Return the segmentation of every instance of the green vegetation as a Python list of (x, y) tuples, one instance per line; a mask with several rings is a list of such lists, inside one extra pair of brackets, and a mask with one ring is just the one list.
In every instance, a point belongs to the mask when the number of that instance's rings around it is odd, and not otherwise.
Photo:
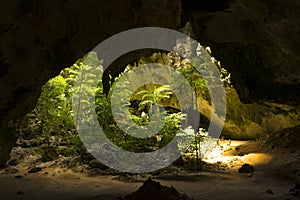
[[(41, 155), (42, 161), (49, 161), (55, 159), (60, 155), (67, 156), (77, 156), (87, 153), (76, 131), (73, 117), (75, 113), (72, 111), (72, 100), (73, 94), (76, 94), (75, 112), (76, 108), (89, 107), (94, 103), (98, 120), (106, 135), (112, 142), (121, 148), (134, 152), (151, 152), (166, 146), (178, 133), (182, 135), (181, 123), (185, 120), (186, 116), (180, 112), (170, 112), (164, 108), (168, 106), (178, 105), (177, 109), (180, 108), (177, 98), (172, 92), (169, 85), (163, 85), (147, 84), (135, 91), (131, 96), (130, 101), (135, 101), (139, 102), (137, 107), (132, 106), (130, 102), (124, 103), (124, 94), (131, 92), (126, 89), (126, 85), (118, 89), (116, 96), (121, 100), (116, 102), (121, 111), (114, 116), (111, 112), (111, 99), (112, 91), (116, 88), (116, 84), (123, 75), (123, 73), (113, 81), (110, 92), (107, 97), (103, 92), (102, 77), (96, 77), (96, 74), (102, 70), (102, 63), (97, 57), (96, 52), (92, 52), (80, 59), (72, 66), (63, 70), (58, 76), (49, 80), (42, 88), (42, 93), (34, 110), (26, 116), (26, 123), (24, 126), (25, 131), (22, 137), (27, 138), (39, 138), (38, 144), (46, 144), (41, 148), (33, 147), (32, 151)], [(186, 61), (172, 54), (165, 54), (157, 53), (148, 58), (141, 58), (134, 66), (128, 65), (124, 73), (129, 70), (143, 64), (152, 63), (160, 63), (169, 66), (182, 73), (196, 92), (197, 93), (208, 94), (205, 81), (191, 64), (186, 63)], [(158, 133), (148, 138), (137, 138), (127, 134), (117, 126), (116, 120), (120, 120), (124, 119), (124, 114), (129, 113), (134, 125), (138, 125), (142, 129), (151, 124), (155, 127), (164, 122), (163, 126)], [(190, 152), (197, 152), (197, 161), (200, 157), (199, 145), (204, 135), (194, 134), (195, 141), (192, 145)], [(95, 102), (91, 102), (81, 97), (87, 94), (95, 95)], [(123, 123), (128, 123), (127, 131), (130, 131), (133, 127), (125, 120)], [(75, 77), (80, 84), (75, 85)], [(206, 67), (202, 63), (200, 67)], [(163, 114), (158, 111), (164, 110)]]

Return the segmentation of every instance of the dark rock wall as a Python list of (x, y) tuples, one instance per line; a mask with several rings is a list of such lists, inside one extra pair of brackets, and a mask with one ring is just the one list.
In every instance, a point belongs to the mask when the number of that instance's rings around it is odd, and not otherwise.
[[(183, 2), (183, 13), (185, 20), (191, 20), (196, 37), (203, 44), (211, 47), (213, 54), (232, 75), (232, 80), (243, 102), (256, 102), (262, 99), (272, 100), (277, 102), (293, 104), (299, 104), (300, 98), (300, 1), (294, 0), (285, 1), (279, 0), (249, 0), (223, 1), (223, 7), (215, 6), (209, 4), (206, 5), (200, 4), (206, 0), (198, 1), (187, 0)], [(218, 0), (213, 0), (210, 4), (217, 4)], [(187, 6), (194, 2), (195, 6)]]
[(1, 165), (6, 158), (11, 146), (8, 142), (15, 131), (6, 131), (5, 125), (8, 121), (20, 118), (34, 108), (35, 104), (40, 92), (40, 87), (49, 79), (59, 73), (60, 70), (73, 64), (77, 59), (82, 57), (99, 43), (105, 39), (119, 32), (132, 28), (146, 26), (157, 26), (175, 29), (180, 26), (181, 3), (180, 0), (120, 0), (116, 1), (100, 0), (91, 0), (87, 1), (77, 0), (53, 0), (49, 1), (37, 0), (12, 0), (0, 2), (0, 118), (1, 125), (0, 138), (0, 160)]
[(131, 28), (143, 26), (160, 26), (174, 29), (180, 25), (180, 21), (181, 5), (179, 0), (165, 0), (161, 1), (145, 0), (141, 1), (133, 0), (121, 0), (117, 1), (95, 0), (85, 2), (80, 0), (65, 1), (57, 0), (49, 1), (33, 0), (29, 1), (21, 0), (1, 1), (0, 24), (0, 62), (1, 66), (0, 75), (0, 86), (2, 91), (0, 109), (0, 120), (6, 119), (16, 118), (30, 110), (34, 105), (35, 100), (39, 93), (39, 87), (62, 69), (69, 66), (85, 54), (103, 40), (117, 33)]
[(53, 0), (49, 1), (35, 0), (11, 0), (0, 2), (0, 126), (0, 164), (4, 163), (7, 158), (13, 143), (13, 129), (4, 127), (8, 121), (20, 118), (34, 107), (40, 92), (41, 85), (54, 76), (62, 69), (69, 66), (105, 39), (121, 31), (136, 27), (147, 26), (158, 26), (175, 29), (188, 20), (191, 21), (196, 37), (200, 43), (211, 47), (213, 54), (232, 75), (234, 86), (237, 90), (240, 97), (244, 102), (259, 101), (263, 99), (270, 99), (274, 101), (295, 104), (299, 103), (300, 79), (299, 65), (300, 61), (300, 1), (296, 0), (226, 0), (222, 1), (212, 0), (182, 0), (182, 7), (180, 0), (120, 0), (116, 1), (100, 0)]

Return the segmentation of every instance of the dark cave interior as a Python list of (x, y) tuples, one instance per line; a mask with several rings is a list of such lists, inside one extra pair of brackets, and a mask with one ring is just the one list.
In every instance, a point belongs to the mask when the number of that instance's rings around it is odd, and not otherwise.
[[(279, 0), (121, 0), (117, 1), (95, 0), (86, 1), (78, 0), (51, 1), (33, 0), (0, 1), (0, 120), (1, 124), (0, 133), (1, 196), (5, 199), (35, 199), (39, 198), (52, 199), (140, 199), (150, 198), (163, 199), (220, 199), (219, 191), (224, 193), (224, 199), (297, 199), (300, 195), (300, 150), (299, 146), (300, 106), (300, 2), (296, 0), (283, 1)], [(227, 111), (222, 133), (217, 146), (208, 157), (198, 162), (198, 148), (196, 165), (193, 152), (185, 155), (166, 168), (146, 174), (130, 174), (112, 169), (99, 162), (82, 148), (77, 148), (83, 143), (73, 134), (77, 131), (62, 125), (59, 116), (51, 133), (43, 134), (36, 128), (40, 128), (40, 120), (31, 116), (49, 81), (56, 78), (71, 67), (103, 41), (123, 31), (141, 27), (159, 27), (182, 31), (186, 24), (190, 24), (192, 30), (191, 37), (199, 42), (208, 51), (220, 68), (230, 73), (230, 84), (225, 87), (226, 93)], [(115, 78), (124, 72), (125, 68), (144, 58), (165, 62), (168, 52), (155, 49), (144, 49), (127, 53), (115, 60), (103, 74), (103, 92), (107, 97)], [(200, 115), (200, 128), (208, 128), (214, 110), (205, 92), (198, 99), (198, 111)], [(181, 107), (171, 101), (163, 106), (177, 114)], [(24, 126), (24, 115), (26, 120), (29, 126)], [(165, 138), (153, 137), (157, 141)], [(57, 112), (54, 105), (52, 112)], [(220, 185), (214, 186), (217, 181)]]

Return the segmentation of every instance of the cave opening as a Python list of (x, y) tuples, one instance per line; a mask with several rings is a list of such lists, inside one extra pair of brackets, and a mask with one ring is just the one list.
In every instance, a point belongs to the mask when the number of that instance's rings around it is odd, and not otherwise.
[[(74, 65), (61, 71), (59, 75), (51, 79), (43, 86), (41, 95), (34, 110), (25, 116), (18, 128), (18, 139), (11, 153), (11, 159), (7, 162), (8, 168), (5, 169), (5, 174), (15, 174), (16, 179), (25, 179), (36, 180), (32, 177), (41, 175), (45, 178), (41, 183), (51, 187), (43, 182), (66, 179), (66, 184), (60, 183), (68, 188), (65, 184), (70, 185), (69, 181), (76, 178), (85, 191), (90, 190), (87, 181), (95, 181), (97, 185), (103, 182), (102, 178), (107, 179), (114, 177), (125, 184), (134, 183), (129, 188), (139, 183), (151, 178), (167, 183), (178, 179), (190, 181), (189, 178), (194, 177), (195, 181), (203, 181), (201, 177), (207, 179), (212, 175), (209, 173), (218, 174), (216, 179), (221, 179), (238, 172), (248, 177), (253, 176), (254, 170), (259, 172), (269, 165), (274, 163), (274, 145), (280, 141), (260, 135), (236, 135), (237, 131), (232, 126), (243, 129), (250, 120), (254, 123), (262, 119), (255, 119), (264, 116), (256, 116), (256, 118), (248, 118), (254, 114), (259, 114), (258, 109), (265, 109), (263, 113), (273, 111), (274, 105), (265, 106), (253, 104), (245, 104), (240, 101), (232, 85), (227, 82), (228, 120), (225, 124), (221, 138), (213, 138), (209, 136), (207, 130), (210, 123), (209, 117), (203, 108), (209, 109), (211, 103), (203, 88), (196, 93), (201, 95), (202, 109), (198, 110), (201, 119), (192, 144), (186, 152), (170, 165), (158, 170), (148, 173), (136, 174), (120, 172), (102, 163), (94, 157), (83, 143), (76, 130), (72, 113), (72, 94), (79, 88), (74, 85), (74, 81), (79, 71), (92, 66), (96, 68), (102, 65), (95, 52), (90, 52), (83, 59), (79, 59)], [(87, 89), (86, 92), (97, 94), (95, 101), (99, 121), (105, 128), (107, 137), (124, 150), (135, 152), (152, 152), (168, 144), (175, 137), (171, 132), (176, 132), (183, 116), (180, 109), (176, 96), (172, 97), (172, 92), (160, 85), (146, 84), (134, 91), (128, 103), (131, 116), (136, 124), (144, 126), (149, 123), (150, 109), (142, 106), (148, 105), (146, 101), (153, 100), (155, 91), (160, 91), (166, 93), (156, 93), (165, 97), (162, 102), (157, 102), (163, 110), (167, 110), (166, 126), (165, 130), (147, 140), (135, 139), (127, 136), (117, 127), (112, 115), (109, 111), (111, 108), (109, 104), (111, 93), (119, 79), (126, 73), (138, 65), (154, 62), (163, 63), (175, 56), (163, 51), (146, 50), (140, 51), (136, 54), (130, 53), (120, 58), (109, 67), (97, 81), (97, 89)], [(215, 142), (217, 144), (204, 157), (202, 148)], [(241, 109), (238, 114), (234, 113), (231, 107), (238, 105)], [(278, 147), (294, 152), (285, 144)], [(107, 184), (111, 186), (117, 184), (107, 180)], [(107, 199), (115, 199), (115, 195), (108, 195)], [(144, 98), (143, 94), (151, 95), (150, 99)], [(296, 134), (295, 129), (291, 129), (289, 133)], [(247, 116), (246, 122), (240, 115)], [(281, 133), (280, 137), (285, 137), (286, 133)], [(195, 82), (195, 74), (191, 80)], [(85, 194), (74, 193), (79, 196)], [(186, 72), (187, 77), (191, 71)], [(171, 62), (174, 66), (177, 62)], [(182, 64), (180, 58), (178, 62)]]
[[(299, 25), (299, 12), (294, 12), (300, 5), (294, 1), (268, 1), (168, 0), (155, 1), (143, 0), (125, 0), (116, 2), (92, 1), (80, 4), (76, 1), (64, 1), (62, 6), (57, 6), (55, 2), (33, 2), (18, 1), (16, 9), (13, 2), (2, 7), (8, 9), (2, 15), (10, 15), (1, 21), (0, 72), (1, 89), (8, 92), (1, 93), (0, 164), (1, 198), (8, 199), (172, 199), (219, 199), (222, 192), (222, 199), (293, 199), (299, 197), (300, 191), (299, 171), (300, 167), (299, 134), (300, 111), (299, 102), (299, 61), (298, 57)], [(139, 153), (143, 152), (150, 153), (162, 148), (175, 138), (174, 133), (181, 130), (180, 123), (195, 130), (190, 147), (175, 161), (158, 170), (145, 173), (130, 173), (114, 169), (97, 158), (97, 150), (108, 160), (119, 159), (130, 169), (135, 165), (141, 165), (148, 156), (140, 157), (140, 162), (136, 162), (129, 156), (113, 157), (110, 145), (88, 145), (84, 143), (75, 126), (73, 105), (71, 100), (74, 92), (78, 94), (80, 86), (74, 87), (73, 83), (79, 69), (88, 69), (90, 65), (100, 70), (101, 61), (92, 56), (87, 65), (81, 58), (71, 67), (66, 66), (97, 43), (114, 34), (133, 27), (150, 26), (160, 26), (176, 29), (187, 24), (193, 27), (194, 33), (190, 35), (206, 46), (226, 83), (226, 117), (220, 138), (211, 137), (207, 131), (211, 124), (212, 102), (204, 82), (181, 59), (160, 50), (146, 49), (127, 53), (112, 63), (99, 79), (88, 84), (97, 84), (96, 88), (82, 87), (87, 94), (92, 93), (96, 96), (94, 103), (76, 96), (78, 101), (75, 107), (94, 105), (98, 120), (105, 129), (105, 135), (117, 146), (128, 152)], [(143, 84), (135, 90), (126, 103), (117, 101), (123, 97), (123, 93), (116, 93), (115, 108), (123, 113), (122, 106), (126, 106), (126, 112), (134, 123), (128, 124), (128, 119), (121, 115), (111, 113), (111, 97), (118, 81), (129, 71), (141, 63), (169, 63), (170, 59), (172, 64), (178, 66), (196, 89), (198, 109), (181, 107), (178, 102), (179, 96), (171, 92), (169, 86), (164, 84)], [(161, 119), (165, 121), (162, 131), (154, 135), (145, 131), (145, 136), (151, 135), (149, 139), (126, 134), (123, 129), (134, 130), (139, 126), (143, 128)], [(200, 122), (196, 119), (197, 127), (181, 111), (193, 113), (191, 118), (200, 114)], [(41, 95), (34, 109), (22, 119), (25, 112), (31, 109), (41, 89)], [(67, 67), (40, 88), (41, 83), (65, 67)], [(205, 156), (202, 149), (212, 144), (216, 144)], [(152, 160), (158, 159), (156, 165), (164, 165), (159, 156), (151, 156)], [(170, 154), (181, 148), (179, 139)], [(80, 114), (87, 117), (86, 123), (91, 123), (88, 112)], [(86, 141), (96, 141), (96, 135)], [(153, 166), (146, 162), (145, 168)], [(119, 125), (114, 117), (121, 120)], [(93, 77), (92, 73), (85, 77)], [(82, 21), (79, 16), (84, 16)]]

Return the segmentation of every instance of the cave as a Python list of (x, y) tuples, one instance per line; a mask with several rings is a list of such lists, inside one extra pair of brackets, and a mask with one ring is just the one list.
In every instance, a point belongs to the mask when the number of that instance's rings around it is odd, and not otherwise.
[[(69, 1), (14, 0), (0, 2), (0, 103), (0, 170), (1, 188), (0, 195), (2, 199), (164, 199), (296, 199), (300, 197), (300, 68), (300, 3), (296, 0), (283, 1), (279, 0), (124, 0), (115, 1), (95, 0), (86, 1), (76, 0)], [(199, 42), (202, 55), (207, 56), (206, 61), (217, 68), (224, 84), (226, 111), (219, 135), (215, 134), (219, 121), (214, 122), (213, 114), (216, 104), (204, 81), (190, 67), (187, 60), (164, 49), (146, 48), (128, 52), (120, 56), (107, 66), (94, 54), (96, 46), (129, 30), (141, 30), (146, 27), (160, 28), (188, 35), (191, 40)], [(116, 117), (108, 110), (122, 108), (124, 103), (114, 107), (107, 101), (117, 94), (116, 103), (125, 93), (112, 93), (119, 80), (130, 70), (138, 73), (137, 65), (153, 64), (153, 79), (162, 81), (166, 68), (159, 69), (154, 63), (161, 63), (185, 74), (196, 93), (196, 97), (185, 95), (186, 99), (196, 101), (196, 108), (180, 106), (180, 97), (163, 84), (144, 84), (134, 91), (126, 105), (134, 123), (143, 128), (156, 119), (155, 111), (163, 112), (166, 120), (160, 134), (152, 135), (147, 139), (141, 136), (137, 139), (120, 131)], [(156, 161), (147, 165), (147, 155), (135, 160), (131, 156), (112, 157), (113, 147), (105, 144), (99, 147), (94, 147), (95, 135), (81, 135), (72, 108), (83, 106), (72, 103), (78, 87), (73, 86), (74, 76), (84, 72), (86, 66), (102, 70), (103, 74), (96, 82), (97, 90), (93, 90), (95, 95), (95, 108), (99, 122), (103, 123), (106, 136), (124, 150), (138, 154), (156, 152), (173, 143), (168, 155), (173, 158), (157, 159), (158, 155), (148, 158)], [(194, 132), (189, 149), (178, 155), (180, 139), (173, 144), (174, 132), (182, 130), (178, 123), (188, 130), (190, 126)], [(109, 166), (112, 159), (122, 160), (122, 166)], [(128, 129), (137, 127), (128, 125), (128, 121), (122, 116), (123, 121)], [(141, 165), (149, 170), (137, 170), (134, 165)], [(141, 74), (137, 79), (146, 80), (148, 75)], [(204, 154), (201, 150), (206, 144), (209, 151)], [(89, 118), (89, 114), (83, 113), (79, 116)], [(99, 155), (106, 155), (104, 160), (98, 159)], [(105, 153), (94, 152), (93, 147)], [(107, 49), (115, 53), (120, 49)], [(83, 101), (78, 95), (74, 100)], [(159, 42), (163, 34), (156, 36)], [(128, 41), (119, 44), (120, 48)]]

